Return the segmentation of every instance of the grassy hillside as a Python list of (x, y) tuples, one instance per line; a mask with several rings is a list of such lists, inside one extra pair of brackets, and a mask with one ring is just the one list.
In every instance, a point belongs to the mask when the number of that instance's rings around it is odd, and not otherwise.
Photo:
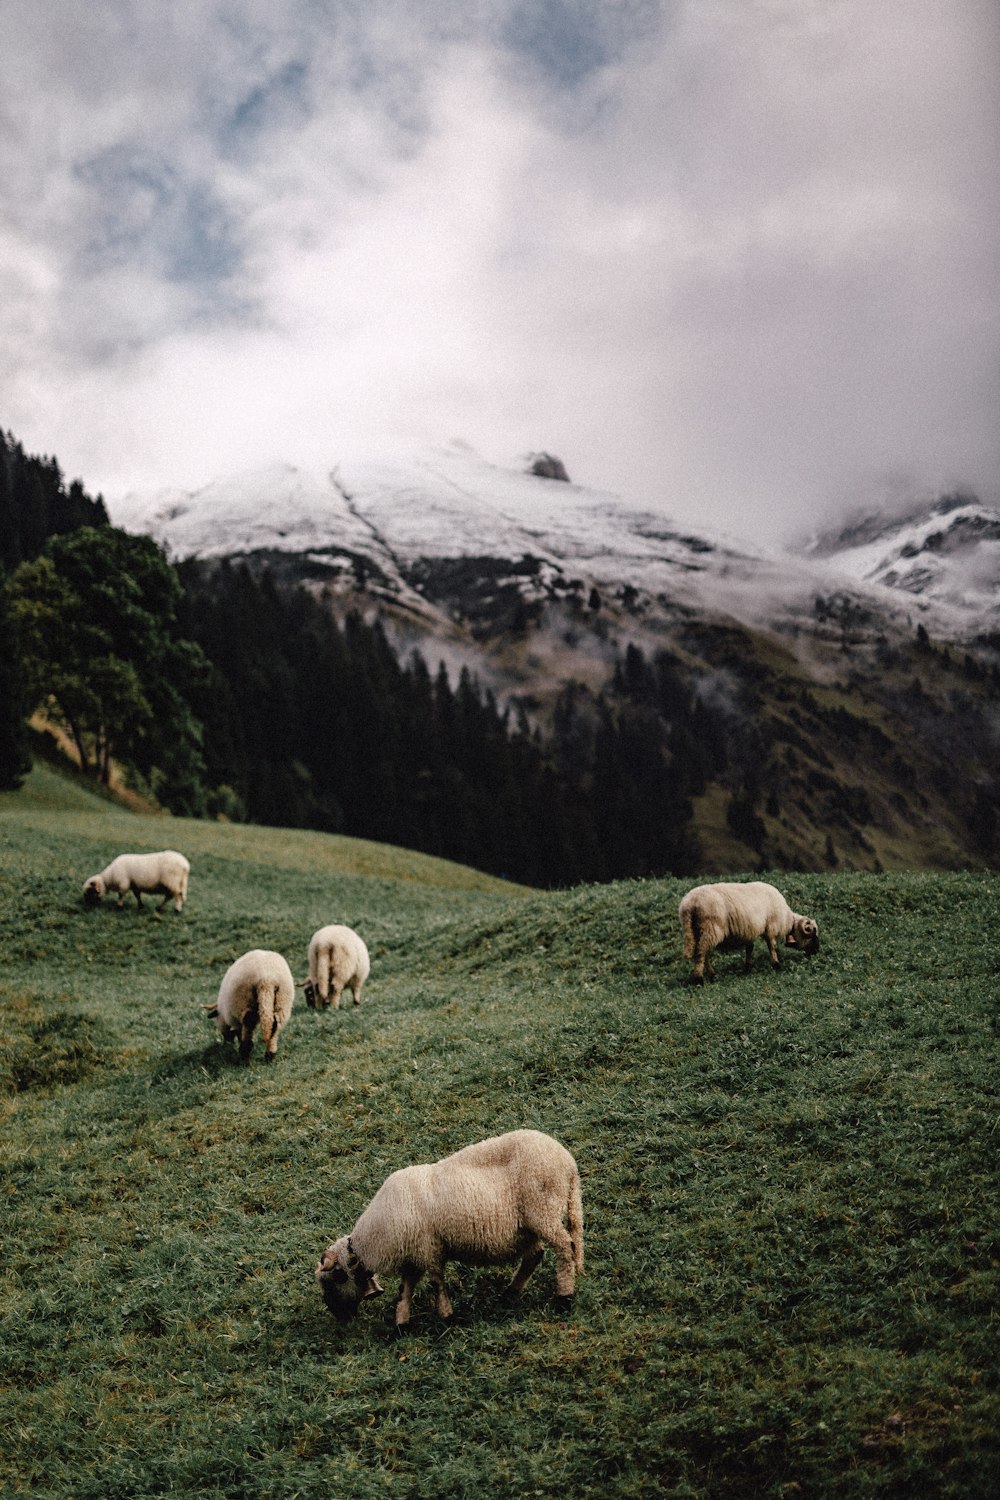
[[(999, 1455), (996, 1014), (1000, 882), (994, 876), (845, 874), (776, 876), (794, 906), (820, 921), (821, 954), (743, 976), (737, 957), (721, 957), (715, 986), (690, 989), (675, 927), (680, 882), (664, 880), (536, 894), (401, 851), (308, 834), (130, 816), (98, 803), (49, 771), (37, 771), (23, 792), (0, 797), (0, 1211), (0, 1491), (69, 1500), (165, 1495), (368, 1496), (974, 1496), (991, 1494)], [(553, 1132), (575, 1153), (583, 1173), (587, 1263), (571, 1319), (555, 1315), (550, 1254), (514, 1309), (501, 1304), (505, 1272), (460, 1270), (456, 1327), (444, 1329), (421, 1291), (409, 1337), (392, 1337), (392, 1287), (342, 1330), (323, 1308), (312, 1274), (317, 1256), (394, 1168), (522, 1124)], [(330, 919), (357, 925), (372, 948), (373, 969), (363, 1006), (320, 1015), (298, 1006), (271, 1068), (236, 1065), (202, 1014), (229, 962), (250, 946), (277, 947), (301, 974), (310, 933)], [(189, 904), (182, 915), (81, 907), (82, 881), (123, 847), (181, 847), (193, 861)]]

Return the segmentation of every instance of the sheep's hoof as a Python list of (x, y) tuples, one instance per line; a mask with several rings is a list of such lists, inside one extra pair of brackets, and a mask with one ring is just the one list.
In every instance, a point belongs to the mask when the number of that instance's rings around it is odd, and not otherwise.
[(402, 1338), (409, 1332), (409, 1322), (399, 1323), (395, 1323), (395, 1335), (398, 1340)]
[(568, 1316), (572, 1311), (574, 1303), (574, 1298), (572, 1294), (567, 1295), (561, 1294), (556, 1296), (555, 1301), (555, 1307), (557, 1312), (564, 1316)]

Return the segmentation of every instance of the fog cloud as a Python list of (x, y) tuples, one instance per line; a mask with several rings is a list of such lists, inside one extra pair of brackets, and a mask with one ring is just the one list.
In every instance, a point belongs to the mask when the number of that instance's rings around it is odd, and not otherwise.
[(0, 107), (1, 423), (109, 497), (134, 486), (192, 484), (265, 459), (315, 463), (460, 437), (499, 462), (542, 448), (560, 454), (573, 477), (677, 516), (771, 538), (809, 525), (832, 506), (866, 504), (888, 493), (964, 485), (996, 498), (998, 462), (998, 18), (991, 0), (884, 0), (680, 0), (676, 3), (521, 0), (469, 5), (179, 0), (171, 6), (8, 3)]

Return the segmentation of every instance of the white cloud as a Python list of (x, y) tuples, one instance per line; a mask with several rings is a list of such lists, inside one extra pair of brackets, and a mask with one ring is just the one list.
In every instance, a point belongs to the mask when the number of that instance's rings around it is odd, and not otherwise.
[(15, 0), (4, 68), (4, 155), (0, 282), (6, 310), (3, 420), (32, 451), (54, 452), (93, 489), (200, 480), (259, 458), (332, 463), (347, 451), (463, 436), (493, 458), (544, 447), (562, 455), (573, 477), (697, 518), (774, 535), (837, 498), (863, 499), (890, 474), (997, 490), (997, 22), (987, 0), (890, 0), (875, 8), (861, 0), (691, 0), (671, 8), (567, 5), (337, 7), (288, 0), (259, 7), (193, 0), (169, 8), (38, 6)]

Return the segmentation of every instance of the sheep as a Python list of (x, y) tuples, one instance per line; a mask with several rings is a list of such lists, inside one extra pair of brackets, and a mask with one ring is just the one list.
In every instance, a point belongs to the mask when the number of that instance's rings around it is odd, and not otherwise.
[(173, 897), (175, 911), (180, 912), (186, 898), (190, 865), (186, 857), (176, 851), (167, 850), (156, 853), (120, 854), (101, 872), (89, 878), (83, 886), (83, 899), (90, 904), (98, 904), (109, 889), (119, 893), (117, 906), (120, 910), (124, 905), (126, 895), (130, 889), (135, 895), (138, 907), (142, 907), (142, 893), (163, 894), (163, 900), (157, 910), (161, 911)]
[(287, 961), (278, 952), (257, 949), (245, 953), (230, 966), (222, 979), (217, 1001), (204, 1008), (210, 1016), (216, 1016), (218, 1029), (223, 1042), (238, 1037), (240, 1061), (248, 1061), (253, 1045), (253, 1033), (259, 1022), (265, 1049), (265, 1062), (270, 1063), (276, 1055), (279, 1033), (289, 1020), (294, 1002), (294, 981)]
[(358, 934), (346, 926), (333, 924), (321, 928), (315, 932), (309, 944), (308, 957), (308, 978), (301, 983), (309, 1007), (339, 1007), (343, 989), (350, 986), (355, 1004), (359, 1004), (361, 989), (370, 972), (370, 961), (367, 947)]
[(794, 913), (776, 888), (764, 882), (722, 882), (698, 886), (684, 895), (679, 907), (686, 959), (694, 959), (693, 981), (698, 984), (715, 977), (710, 955), (713, 949), (729, 950), (742, 947), (745, 952), (745, 970), (751, 969), (754, 941), (761, 936), (767, 941), (773, 968), (781, 967), (776, 944), (782, 938), (785, 945), (799, 948), (807, 954), (814, 954), (819, 948), (818, 925), (814, 920)]
[(454, 1312), (445, 1288), (445, 1264), (451, 1258), (473, 1265), (497, 1265), (522, 1257), (506, 1295), (518, 1295), (550, 1245), (555, 1252), (557, 1307), (564, 1313), (572, 1306), (576, 1273), (583, 1270), (583, 1214), (579, 1172), (573, 1156), (553, 1138), (533, 1129), (521, 1129), (472, 1144), (437, 1162), (406, 1167), (389, 1175), (349, 1233), (333, 1242), (319, 1260), (315, 1273), (328, 1309), (343, 1323), (354, 1314), (360, 1302), (384, 1292), (376, 1273), (397, 1273), (402, 1277), (395, 1313), (396, 1332), (402, 1334), (410, 1322), (412, 1293), (425, 1271), (435, 1291), (437, 1315), (449, 1320)]

